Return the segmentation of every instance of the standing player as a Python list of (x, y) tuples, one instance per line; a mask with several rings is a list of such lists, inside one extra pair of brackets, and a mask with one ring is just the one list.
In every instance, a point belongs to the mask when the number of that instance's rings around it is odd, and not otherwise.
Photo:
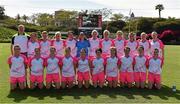
[(104, 84), (105, 80), (105, 73), (104, 75), (105, 71), (104, 69), (105, 63), (105, 62), (103, 58), (101, 57), (102, 51), (100, 48), (98, 49), (96, 49), (96, 58), (91, 61), (91, 65), (92, 71), (91, 69), (92, 76), (93, 86), (96, 87), (98, 86), (102, 88)]
[(55, 38), (52, 42), (52, 46), (54, 46), (56, 50), (56, 56), (59, 57), (63, 57), (64, 55), (64, 50), (65, 46), (64, 41), (65, 40), (61, 39), (61, 33), (60, 32), (56, 32), (55, 34)]
[(76, 44), (77, 50), (77, 57), (80, 57), (80, 53), (81, 49), (85, 49), (86, 53), (86, 56), (88, 56), (89, 49), (90, 45), (89, 40), (85, 39), (85, 35), (82, 31), (79, 36), (79, 39)]
[(25, 87), (26, 89), (26, 85), (24, 84), (26, 81), (26, 70), (28, 62), (25, 56), (19, 53), (22, 51), (20, 51), (21, 49), (19, 45), (14, 45), (13, 51), (13, 55), (8, 58), (8, 62), (10, 70), (10, 85), (11, 89), (10, 87), (11, 91), (12, 91), (17, 88), (17, 83), (22, 91)]
[(118, 70), (120, 67), (119, 59), (118, 59), (117, 55), (117, 51), (115, 47), (111, 47), (111, 53), (110, 57), (107, 58), (106, 63), (106, 78), (108, 82), (110, 88), (113, 88), (111, 87), (116, 88), (117, 87), (118, 79)]
[(71, 31), (68, 32), (68, 37), (65, 41), (64, 44), (65, 42), (65, 47), (68, 48), (66, 47), (70, 47), (71, 51), (71, 55), (72, 57), (76, 57), (77, 53), (77, 51), (76, 42), (77, 42), (74, 38), (73, 32)]
[(80, 57), (77, 62), (77, 73), (78, 85), (80, 89), (83, 85), (84, 82), (84, 85), (87, 89), (89, 86), (90, 74), (89, 61), (86, 56), (86, 50), (83, 48), (82, 50), (81, 48)]
[(102, 50), (102, 57), (105, 58), (109, 56), (110, 56), (110, 47), (113, 46), (113, 42), (112, 41), (109, 37), (110, 33), (108, 30), (104, 30), (103, 34), (104, 38), (102, 39), (100, 43), (100, 47)]
[(55, 55), (56, 53), (56, 49), (53, 47), (51, 47), (50, 50), (50, 54), (48, 58), (46, 60), (46, 88), (49, 89), (50, 89), (50, 88), (52, 85), (52, 83), (55, 83), (55, 88), (58, 89), (60, 88), (60, 74), (59, 76), (61, 61), (60, 63), (60, 58), (59, 58)]
[(163, 59), (159, 57), (159, 51), (156, 47), (153, 52), (154, 52), (153, 57), (150, 58), (148, 63), (149, 67), (148, 72), (148, 88), (151, 89), (152, 89), (153, 85), (154, 86), (158, 89), (162, 88), (161, 87), (161, 76), (163, 61)]
[(100, 39), (98, 38), (98, 34), (97, 30), (93, 30), (91, 34), (92, 36), (93, 37), (89, 39), (90, 47), (89, 52), (90, 50), (89, 54), (89, 58), (92, 59), (96, 57), (96, 52), (95, 54), (96, 48), (97, 50), (100, 46)]
[(41, 49), (40, 47), (41, 56), (44, 58), (47, 58), (49, 56), (50, 52), (51, 41), (48, 39), (48, 35), (46, 31), (43, 31), (42, 34), (42, 40), (40, 40), (40, 45)]
[(125, 45), (126, 42), (123, 38), (123, 32), (121, 31), (117, 31), (116, 35), (116, 39), (114, 39), (114, 46), (116, 47), (117, 51), (117, 55), (120, 59), (124, 54), (124, 48), (126, 44)]
[(121, 63), (120, 74), (119, 73), (120, 77), (120, 83), (123, 88), (124, 85), (128, 85), (129, 88), (133, 87), (132, 86), (133, 81), (134, 83), (133, 72), (133, 58), (129, 55), (130, 51), (130, 48), (129, 47), (125, 47), (124, 51), (125, 55), (122, 57), (121, 56), (120, 63)]
[(37, 35), (35, 32), (31, 33), (30, 38), (30, 40), (28, 41), (28, 45), (27, 54), (28, 58), (30, 58), (34, 57), (35, 53), (34, 52), (35, 48), (40, 48), (40, 45), (37, 38)]
[(146, 77), (146, 72), (148, 59), (147, 56), (144, 55), (144, 47), (143, 46), (139, 46), (138, 49), (138, 55), (134, 57), (134, 78), (135, 84), (137, 88), (144, 88), (145, 87)]
[(139, 44), (138, 43), (136, 40), (136, 35), (135, 34), (131, 32), (131, 34), (130, 32), (128, 38), (129, 36), (129, 40), (127, 40), (126, 46), (130, 48), (130, 53), (128, 54), (132, 57), (133, 57), (137, 55), (137, 49)]
[(144, 54), (145, 56), (149, 56), (150, 54), (150, 48), (151, 46), (149, 40), (145, 39), (147, 38), (147, 34), (144, 32), (142, 32), (141, 35), (141, 40), (139, 41), (139, 45), (142, 45), (144, 48)]
[(44, 76), (43, 78), (45, 64), (45, 60), (40, 56), (40, 48), (35, 48), (34, 52), (35, 52), (34, 58), (33, 56), (29, 61), (30, 75), (30, 88), (33, 89), (37, 86), (35, 86), (36, 82), (38, 84), (38, 88), (41, 89), (43, 88), (43, 82)]
[(157, 36), (158, 36), (157, 32), (153, 32), (151, 33), (152, 39), (153, 40), (150, 40), (151, 47), (150, 52), (150, 53), (152, 57), (154, 53), (154, 49), (157, 48), (159, 51), (159, 57), (163, 58), (164, 60), (164, 45), (161, 40), (159, 40)]
[(74, 72), (76, 72), (75, 67), (76, 63), (76, 59), (71, 56), (71, 49), (72, 48), (69, 47), (65, 48), (65, 55), (62, 59), (62, 63), (61, 67), (62, 65), (61, 74), (62, 78), (61, 79), (61, 84), (62, 88), (69, 87), (67, 88), (72, 88), (74, 85), (75, 77), (76, 73)]

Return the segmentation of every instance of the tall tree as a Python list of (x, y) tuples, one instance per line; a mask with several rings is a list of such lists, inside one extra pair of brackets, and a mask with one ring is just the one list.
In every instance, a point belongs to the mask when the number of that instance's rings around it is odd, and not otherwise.
[(16, 19), (18, 21), (20, 21), (21, 17), (20, 18), (20, 14), (17, 14)]
[(158, 10), (159, 14), (159, 18), (161, 18), (161, 11), (164, 10), (164, 6), (161, 4), (159, 4), (155, 6), (155, 10)]
[(0, 19), (4, 19), (5, 13), (4, 12), (5, 10), (3, 6), (0, 6)]
[(109, 18), (113, 21), (117, 21), (120, 20), (124, 17), (123, 14), (119, 14), (121, 13), (117, 14), (113, 14), (111, 18)]
[(39, 13), (37, 17), (37, 23), (41, 26), (43, 26), (52, 25), (53, 17), (53, 15), (46, 13)]
[(28, 22), (26, 21), (30, 18), (24, 14), (22, 17), (22, 18), (25, 22), (26, 23)]

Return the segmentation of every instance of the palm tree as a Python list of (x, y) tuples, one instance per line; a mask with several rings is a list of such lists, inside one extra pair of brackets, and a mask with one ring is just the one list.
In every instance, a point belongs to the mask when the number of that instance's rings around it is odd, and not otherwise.
[(21, 20), (20, 14), (17, 14), (16, 19), (19, 23), (20, 18)]
[(26, 23), (28, 18), (29, 17), (24, 14), (22, 17), (22, 18), (25, 22)]
[(161, 11), (164, 10), (164, 6), (161, 4), (159, 4), (155, 6), (155, 10), (158, 10), (159, 14), (159, 18), (161, 18)]

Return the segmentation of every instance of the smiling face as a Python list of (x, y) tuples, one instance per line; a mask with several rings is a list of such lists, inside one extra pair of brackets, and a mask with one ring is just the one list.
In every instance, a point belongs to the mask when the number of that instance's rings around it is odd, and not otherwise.
[(73, 39), (74, 36), (72, 32), (68, 32), (68, 37), (69, 39)]
[(157, 33), (156, 32), (152, 32), (152, 33), (151, 35), (152, 39), (156, 40), (157, 38)]
[(98, 34), (97, 31), (93, 31), (92, 33), (92, 37), (95, 38), (97, 38)]
[(159, 53), (159, 50), (158, 49), (154, 49), (154, 57), (157, 58)]
[(101, 57), (102, 51), (101, 49), (96, 49), (96, 57), (99, 58)]
[(71, 48), (69, 47), (68, 46), (65, 50), (65, 54), (66, 56), (70, 56), (71, 54)]
[(115, 47), (114, 47), (110, 49), (111, 55), (111, 57), (113, 57), (117, 56), (117, 51)]
[(130, 41), (134, 41), (135, 39), (135, 35), (132, 33), (129, 34), (129, 39)]
[(55, 35), (56, 40), (60, 40), (61, 39), (61, 35), (59, 33)]
[(25, 29), (24, 26), (25, 25), (19, 25), (18, 28), (18, 32), (21, 34), (23, 34)]
[(116, 33), (116, 37), (119, 39), (122, 39), (123, 35), (123, 33), (119, 31)]
[(15, 56), (19, 56), (20, 54), (20, 50), (21, 52), (20, 46), (16, 45), (18, 46), (14, 46), (14, 54)]
[(50, 50), (50, 54), (51, 56), (55, 56), (56, 50), (54, 47), (51, 47)]
[(138, 48), (138, 52), (139, 56), (143, 56), (144, 54), (144, 47), (143, 46), (139, 46)]
[(40, 48), (35, 48), (34, 53), (35, 51), (35, 56), (39, 57), (40, 55)]
[(109, 36), (109, 32), (107, 31), (105, 31), (104, 34), (103, 34), (105, 39), (107, 39)]
[(37, 38), (37, 34), (35, 33), (31, 33), (30, 38), (31, 36), (31, 40), (35, 41)]
[(147, 35), (144, 33), (143, 34), (142, 32), (141, 37), (142, 40), (146, 40)]
[(42, 35), (43, 40), (46, 40), (48, 37), (48, 35), (46, 31), (44, 31), (43, 30)]
[(83, 58), (87, 57), (86, 56), (86, 50), (85, 49), (81, 49), (80, 53), (80, 57)]

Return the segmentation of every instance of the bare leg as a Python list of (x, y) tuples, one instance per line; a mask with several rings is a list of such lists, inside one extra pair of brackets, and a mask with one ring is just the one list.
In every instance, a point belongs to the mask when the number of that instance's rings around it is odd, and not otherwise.
[(85, 88), (89, 88), (89, 80), (88, 80), (86, 81), (85, 82)]
[(51, 84), (53, 83), (50, 82), (46, 82), (46, 89), (50, 89), (51, 88)]
[(78, 87), (81, 88), (82, 88), (83, 82), (82, 81), (78, 81)]
[(61, 82), (61, 86), (63, 90), (66, 86), (66, 82)]
[(25, 87), (24, 82), (20, 83), (19, 82), (19, 86), (21, 90), (25, 89)]

